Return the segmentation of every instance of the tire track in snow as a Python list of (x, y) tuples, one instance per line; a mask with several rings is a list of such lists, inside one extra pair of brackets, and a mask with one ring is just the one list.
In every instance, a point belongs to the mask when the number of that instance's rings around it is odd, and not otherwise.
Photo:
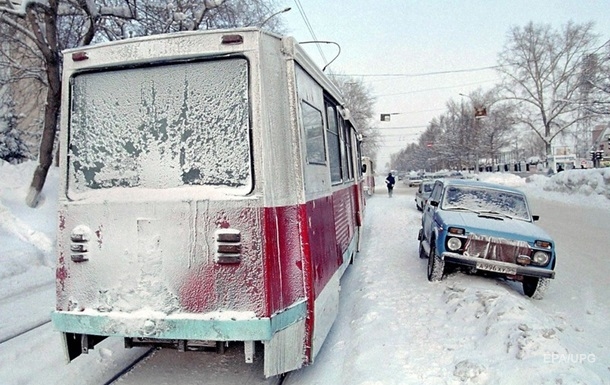
[(53, 243), (49, 237), (42, 233), (31, 228), (25, 223), (11, 213), (9, 209), (0, 203), (0, 227), (7, 233), (13, 235), (24, 242), (32, 245), (44, 253), (51, 253), (53, 250)]

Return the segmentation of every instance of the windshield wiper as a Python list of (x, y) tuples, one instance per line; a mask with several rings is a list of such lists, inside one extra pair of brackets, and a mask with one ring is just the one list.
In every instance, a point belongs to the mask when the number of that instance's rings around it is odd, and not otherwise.
[(498, 216), (511, 219), (514, 219), (514, 217), (510, 215), (496, 211), (490, 210), (482, 210), (477, 212), (480, 215), (491, 215)]
[(449, 207), (444, 210), (464, 211), (468, 211), (471, 212), (478, 213), (478, 212), (472, 209), (465, 207), (460, 206), (457, 206), (453, 207)]

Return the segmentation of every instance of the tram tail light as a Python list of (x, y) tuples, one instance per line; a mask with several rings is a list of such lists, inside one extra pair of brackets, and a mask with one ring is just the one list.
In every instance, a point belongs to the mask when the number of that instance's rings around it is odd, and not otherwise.
[(76, 226), (72, 231), (70, 235), (70, 256), (72, 261), (77, 263), (84, 262), (88, 261), (89, 243), (91, 236), (91, 231), (88, 227), (84, 226)]
[(227, 35), (223, 35), (221, 41), (222, 44), (227, 45), (231, 45), (242, 44), (243, 42), (243, 36), (238, 34), (231, 34)]
[(216, 249), (215, 262), (221, 264), (226, 264), (241, 263), (241, 234), (238, 230), (232, 229), (219, 229), (216, 233)]
[(88, 54), (85, 52), (76, 52), (72, 54), (72, 60), (76, 62), (77, 61), (83, 61), (89, 59)]

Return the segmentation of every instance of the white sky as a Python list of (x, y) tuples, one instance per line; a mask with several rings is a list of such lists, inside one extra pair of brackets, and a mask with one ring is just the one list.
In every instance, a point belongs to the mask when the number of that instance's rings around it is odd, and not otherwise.
[[(353, 75), (368, 74), (419, 74), (481, 68), (493, 66), (506, 40), (506, 35), (511, 26), (523, 26), (530, 21), (551, 24), (553, 28), (559, 28), (570, 20), (579, 23), (593, 21), (601, 44), (610, 38), (610, 1), (602, 0), (561, 1), (543, 0), (530, 1), (526, 0), (497, 1), (473, 0), (460, 1), (438, 0), (332, 1), (322, 0), (285, 0), (284, 4), (292, 9), (282, 15), (290, 35), (301, 41), (314, 40), (299, 9), (303, 10), (317, 39), (335, 41), (341, 46), (341, 54), (329, 68), (331, 71)], [(444, 111), (447, 100), (460, 98), (459, 93), (467, 94), (479, 88), (491, 88), (497, 79), (494, 69), (469, 72), (457, 72), (439, 75), (391, 77), (361, 76), (377, 98), (376, 117), (381, 113), (396, 113), (389, 122), (378, 122), (386, 141), (377, 163), (383, 167), (390, 154), (398, 151), (411, 142), (415, 142), (430, 120)], [(310, 44), (305, 47), (322, 68), (325, 63), (316, 45)], [(323, 44), (321, 49), (328, 62), (337, 52), (335, 45)]]

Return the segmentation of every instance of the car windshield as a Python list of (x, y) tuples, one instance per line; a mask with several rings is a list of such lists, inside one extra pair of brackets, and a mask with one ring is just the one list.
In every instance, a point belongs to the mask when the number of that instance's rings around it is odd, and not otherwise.
[(422, 188), (425, 193), (430, 193), (432, 190), (434, 185), (429, 183), (425, 183)]
[(523, 220), (530, 220), (530, 216), (524, 194), (504, 190), (488, 188), (464, 186), (450, 186), (446, 188), (442, 201), (441, 208), (445, 210), (467, 210), (482, 214), (498, 215)]

